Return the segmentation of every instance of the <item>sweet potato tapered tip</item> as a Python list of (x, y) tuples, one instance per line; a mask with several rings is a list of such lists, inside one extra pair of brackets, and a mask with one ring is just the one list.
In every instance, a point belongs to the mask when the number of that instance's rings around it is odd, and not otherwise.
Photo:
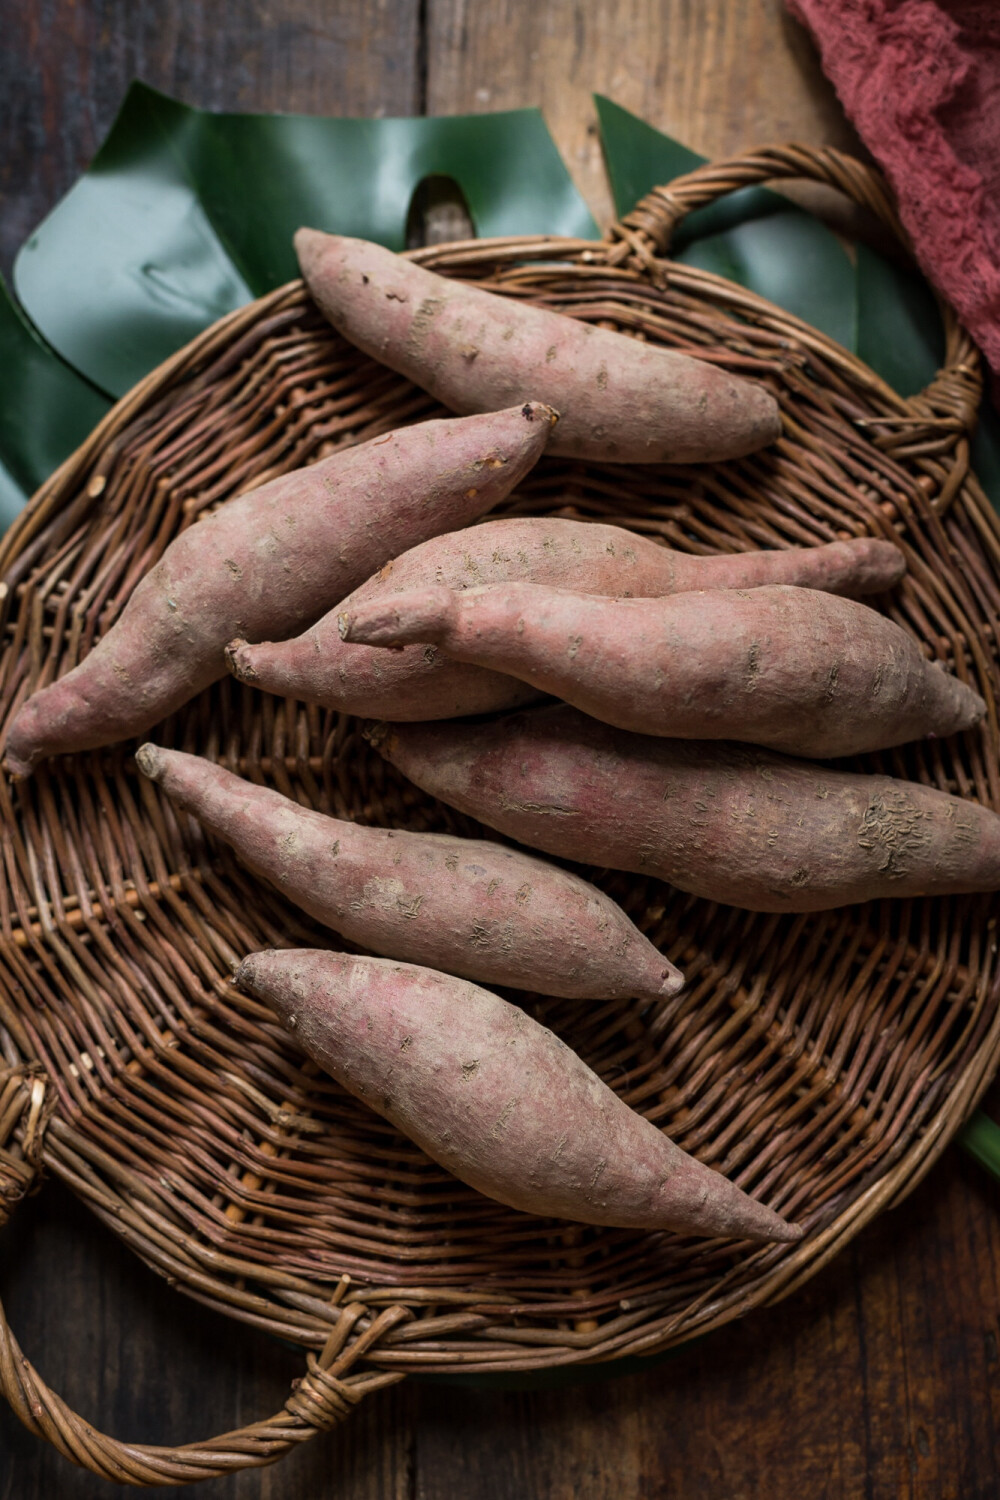
[(309, 627), (382, 565), (419, 542), (477, 520), (505, 498), (537, 461), (549, 441), (552, 413), (544, 405), (520, 399), (475, 418), (435, 418), (370, 438), (231, 498), (211, 514), (176, 535), (125, 602), (118, 618), (76, 667), (32, 695), (13, 718), (6, 735), (9, 767), (22, 776), (47, 755), (82, 752), (141, 735), (227, 673), (223, 647), (234, 638), (287, 640)]
[(566, 997), (604, 1001), (633, 996), (659, 1002), (683, 988), (683, 976), (612, 899), (578, 876), (528, 854), (482, 840), (361, 825), (324, 815), (199, 756), (146, 743), (135, 755), (139, 771), (158, 784), (174, 806), (197, 818), (205, 832), (228, 843), (249, 869), (318, 921), (365, 949), (487, 983)]
[(14, 782), (21, 781), (31, 776), (34, 768), (33, 761), (29, 758), (22, 758), (8, 746), (2, 760), (3, 768), (10, 780)]
[(784, 1220), (775, 1214), (778, 1224), (773, 1226), (768, 1236), (775, 1241), (785, 1243), (796, 1243), (803, 1239), (805, 1234), (805, 1227), (795, 1222)]
[(304, 277), (308, 280), (319, 260), (326, 245), (332, 240), (337, 240), (341, 236), (333, 236), (303, 225), (295, 233), (293, 237), (294, 250)]
[[(246, 993), (254, 994), (262, 953), (255, 953), (247, 956), (236, 966), (232, 974), (232, 981), (235, 986)], [(312, 232), (299, 230), (298, 235), (311, 233)]]
[(476, 985), (427, 968), (326, 951), (278, 950), (251, 955), (237, 970), (237, 985), (270, 1005), (302, 1047), (348, 1091), (400, 1129), (433, 1160), (485, 1196), (524, 1212), (589, 1224), (791, 1243), (802, 1237), (802, 1230), (748, 1195), (727, 1178), (683, 1151), (650, 1121), (630, 1108), (557, 1036), (517, 1006)]
[(224, 655), (227, 666), (232, 674), (239, 680), (246, 683), (253, 683), (257, 677), (257, 673), (251, 662), (245, 659), (245, 654), (250, 643), (242, 638), (236, 638), (225, 647)]
[(14, 716), (9, 726), (3, 757), (3, 766), (9, 777), (16, 782), (31, 777), (36, 766), (43, 757), (36, 750), (36, 743), (40, 735), (40, 724), (45, 715), (39, 713), (38, 700), (40, 695), (36, 694), (29, 697)]
[(929, 735), (948, 736), (976, 725), (987, 710), (983, 698), (958, 678), (925, 659), (911, 634), (861, 602), (787, 584), (746, 590), (704, 590), (648, 599), (615, 599), (527, 582), (453, 590), (439, 584), (345, 603), (339, 626), (344, 641), (397, 650), (413, 643), (430, 643), (458, 662), (506, 674), (623, 730), (672, 738), (744, 740), (796, 755), (830, 759), (889, 747)]
[(135, 752), (135, 763), (144, 776), (154, 781), (158, 780), (162, 765), (162, 756), (159, 747), (150, 742), (146, 742)]
[(432, 586), (421, 589), (414, 589), (383, 599), (361, 601), (338, 615), (338, 630), (342, 640), (374, 646), (383, 645), (390, 647), (410, 642), (429, 639), (439, 632), (451, 613), (453, 592), (445, 586)]
[(300, 230), (294, 241), (305, 281), (320, 309), (343, 336), (386, 366), (407, 377), (455, 412), (489, 411), (529, 396), (541, 397), (562, 413), (550, 450), (554, 455), (620, 463), (703, 462), (738, 457), (759, 450), (781, 435), (781, 416), (776, 398), (762, 383), (741, 377), (686, 354), (632, 338), (539, 305), (438, 274), (371, 242)]

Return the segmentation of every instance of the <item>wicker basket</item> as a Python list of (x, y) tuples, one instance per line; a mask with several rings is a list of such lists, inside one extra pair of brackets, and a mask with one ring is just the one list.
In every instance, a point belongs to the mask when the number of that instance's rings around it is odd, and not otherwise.
[[(265, 944), (330, 943), (137, 776), (127, 746), (54, 762), (24, 785), (0, 785), (5, 879), (0, 937), (0, 1220), (45, 1169), (65, 1182), (150, 1265), (191, 1296), (309, 1349), (305, 1374), (278, 1415), (234, 1434), (175, 1449), (124, 1445), (96, 1432), (49, 1391), (22, 1354), (0, 1308), (0, 1385), (24, 1424), (96, 1474), (134, 1484), (169, 1484), (269, 1462), (343, 1418), (364, 1395), (416, 1371), (523, 1371), (652, 1351), (700, 1334), (802, 1285), (879, 1211), (913, 1188), (972, 1110), (998, 1062), (996, 936), (988, 898), (887, 902), (802, 918), (752, 915), (683, 896), (651, 880), (590, 872), (690, 977), (685, 993), (656, 1007), (521, 998), (629, 1101), (689, 1150), (809, 1227), (801, 1245), (765, 1248), (541, 1221), (494, 1205), (453, 1180), (301, 1058), (268, 1011), (229, 985), (230, 961)], [(693, 173), (652, 194), (601, 244), (540, 238), (462, 243), (418, 252), (420, 262), (676, 348), (764, 380), (782, 401), (786, 436), (772, 450), (726, 466), (629, 468), (544, 460), (507, 509), (615, 521), (695, 553), (803, 544), (869, 534), (898, 540), (910, 559), (907, 580), (882, 606), (988, 700), (983, 729), (857, 762), (1000, 807), (997, 716), (1000, 528), (969, 468), (968, 435), (980, 393), (977, 352), (945, 308), (946, 366), (923, 395), (907, 402), (831, 340), (734, 284), (662, 259), (673, 226), (689, 210), (748, 182), (807, 176), (843, 189), (901, 231), (878, 177), (834, 150), (772, 149)], [(173, 535), (227, 497), (325, 453), (438, 410), (426, 396), (337, 339), (296, 282), (219, 322), (135, 388), (37, 495), (3, 543), (2, 715), (84, 655)], [(325, 812), (414, 829), (479, 830), (407, 784), (366, 746), (352, 720), (223, 681), (157, 730), (155, 739), (206, 755)]]

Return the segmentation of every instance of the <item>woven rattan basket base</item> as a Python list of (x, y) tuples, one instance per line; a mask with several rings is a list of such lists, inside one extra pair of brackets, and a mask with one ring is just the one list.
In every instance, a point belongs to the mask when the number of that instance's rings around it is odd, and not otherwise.
[[(177, 1451), (119, 1446), (80, 1423), (38, 1379), (1, 1322), (0, 1382), (24, 1421), (96, 1472), (138, 1483), (170, 1482), (267, 1461), (343, 1416), (363, 1393), (411, 1371), (517, 1371), (646, 1352), (689, 1338), (799, 1286), (882, 1206), (912, 1188), (975, 1104), (997, 1061), (995, 922), (991, 897), (884, 903), (798, 918), (753, 915), (686, 897), (652, 880), (588, 871), (689, 975), (685, 993), (657, 1006), (516, 998), (571, 1043), (614, 1089), (685, 1147), (810, 1229), (802, 1245), (765, 1248), (543, 1222), (502, 1208), (463, 1188), (301, 1058), (267, 1010), (231, 988), (230, 963), (264, 944), (332, 943), (137, 777), (129, 745), (53, 763), (25, 784), (0, 786), (6, 877), (0, 914), (0, 1188), (12, 1204), (42, 1165), (69, 1183), (147, 1261), (193, 1297), (320, 1353), (281, 1414), (245, 1432)], [(894, 222), (877, 179), (836, 153), (783, 150), (699, 172), (650, 197), (605, 245), (539, 240), (474, 243), (420, 252), (424, 262), (763, 379), (782, 401), (786, 437), (768, 452), (725, 466), (626, 468), (544, 460), (507, 509), (617, 522), (691, 552), (723, 552), (877, 534), (900, 542), (910, 562), (905, 583), (879, 605), (988, 699), (982, 731), (857, 762), (999, 806), (997, 718), (1000, 532), (968, 468), (967, 431), (979, 392), (975, 351), (948, 318), (946, 369), (923, 398), (905, 403), (841, 348), (760, 299), (712, 276), (658, 259), (672, 224), (689, 208), (747, 180), (811, 175), (844, 187)], [(295, 283), (216, 325), (132, 392), (34, 500), (4, 544), (2, 714), (84, 656), (174, 534), (221, 502), (284, 471), (438, 409), (425, 395), (338, 340)], [(477, 826), (418, 792), (369, 749), (352, 719), (257, 693), (227, 678), (150, 737), (210, 757), (315, 809), (390, 826), (479, 833)]]

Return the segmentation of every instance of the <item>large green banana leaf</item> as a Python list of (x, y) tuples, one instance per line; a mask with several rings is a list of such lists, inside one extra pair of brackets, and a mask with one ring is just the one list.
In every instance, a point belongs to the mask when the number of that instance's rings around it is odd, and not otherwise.
[(134, 84), (90, 168), (30, 238), (15, 261), (15, 288), (23, 306), (52, 347), (103, 390), (116, 396), (218, 317), (298, 275), (291, 237), (300, 224), (376, 240), (395, 249), (403, 249), (408, 208), (417, 185), (431, 174), (452, 178), (463, 192), (479, 236), (545, 232), (593, 237), (597, 227), (569, 177), (537, 109), (468, 117), (370, 120), (219, 114), (189, 108), (141, 84)]
[[(478, 235), (544, 232), (591, 237), (597, 230), (536, 110), (440, 119), (368, 120), (217, 114), (191, 109), (137, 82), (129, 90), (115, 123), (89, 169), (23, 246), (14, 269), (19, 308), (0, 285), (0, 526), (75, 445), (113, 398), (222, 314), (296, 275), (290, 236), (301, 222), (402, 247), (409, 206), (419, 183), (430, 175), (452, 178), (464, 196)], [(917, 391), (931, 378), (941, 357), (940, 323), (927, 285), (862, 245), (852, 257), (824, 224), (765, 189), (746, 189), (690, 216), (679, 228), (671, 253), (757, 290), (859, 353), (904, 395)], [(602, 138), (617, 211), (624, 214), (649, 188), (692, 168), (703, 159), (605, 98), (596, 98)], [(976, 462), (994, 500), (1000, 497), (1000, 443), (991, 414), (977, 440)]]

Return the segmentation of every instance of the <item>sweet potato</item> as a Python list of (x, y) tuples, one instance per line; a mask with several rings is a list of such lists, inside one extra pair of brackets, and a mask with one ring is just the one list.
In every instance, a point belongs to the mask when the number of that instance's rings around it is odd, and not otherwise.
[(322, 951), (286, 950), (252, 954), (236, 970), (235, 984), (274, 1008), (304, 1050), (347, 1090), (393, 1124), (450, 1173), (488, 1197), (525, 1212), (588, 1223), (706, 1235), (784, 1241), (799, 1240), (802, 1231), (681, 1150), (655, 1126), (627, 1106), (562, 1041), (519, 1008), (468, 982), (421, 967)]
[(551, 403), (562, 416), (550, 450), (558, 455), (626, 463), (693, 462), (731, 458), (754, 452), (780, 436), (779, 405), (764, 387), (706, 363), (546, 309), (444, 278), (369, 242), (302, 229), (294, 237), (300, 266), (312, 296), (338, 331), (364, 351), (421, 386), (455, 412), (488, 411), (531, 396)]
[(693, 592), (656, 599), (611, 599), (527, 583), (480, 587), (460, 592), (436, 585), (357, 603), (339, 614), (342, 639), (392, 647), (413, 642), (432, 642), (454, 659), (507, 673), (614, 726), (646, 734), (689, 739), (736, 739), (811, 757), (828, 758), (884, 748), (929, 735), (946, 736), (975, 724), (985, 712), (985, 702), (970, 688), (922, 656), (915, 641), (899, 626), (859, 602), (791, 586)]
[(742, 745), (657, 739), (615, 730), (560, 704), (490, 722), (376, 726), (368, 732), (381, 754), (421, 788), (518, 841), (571, 860), (654, 876), (693, 894), (742, 908), (770, 912), (805, 912), (882, 898), (1000, 890), (1000, 817), (977, 803), (899, 779), (842, 772)]
[(583, 879), (531, 856), (486, 841), (362, 826), (308, 810), (276, 792), (242, 780), (224, 768), (199, 757), (146, 744), (135, 755), (139, 769), (209, 830), (233, 846), (245, 865), (268, 880), (293, 903), (361, 947), (389, 956), (428, 965), (489, 983), (575, 998), (661, 997), (678, 991), (684, 978), (639, 931), (616, 903)]
[(94, 748), (142, 733), (227, 672), (223, 649), (234, 636), (281, 638), (301, 631), (385, 561), (419, 541), (479, 517), (505, 496), (536, 461), (547, 441), (555, 413), (535, 403), (473, 419), (429, 421), (379, 437), (277, 479), (222, 506), (217, 512), (181, 533), (135, 589), (116, 624), (73, 671), (28, 699), (9, 728), (6, 765), (13, 774), (26, 775), (45, 755)]
[(428, 540), (391, 562), (302, 635), (287, 641), (252, 644), (236, 640), (227, 650), (227, 661), (237, 677), (268, 691), (362, 716), (412, 720), (445, 718), (514, 707), (538, 697), (537, 691), (507, 675), (452, 660), (440, 651), (410, 644), (393, 653), (342, 643), (337, 626), (338, 613), (404, 588), (439, 582), (453, 588), (521, 581), (622, 596), (656, 596), (703, 588), (753, 587), (784, 582), (851, 594), (877, 592), (895, 585), (906, 568), (902, 551), (887, 540), (855, 539), (813, 547), (701, 557), (679, 553), (616, 526), (540, 517), (508, 517)]

